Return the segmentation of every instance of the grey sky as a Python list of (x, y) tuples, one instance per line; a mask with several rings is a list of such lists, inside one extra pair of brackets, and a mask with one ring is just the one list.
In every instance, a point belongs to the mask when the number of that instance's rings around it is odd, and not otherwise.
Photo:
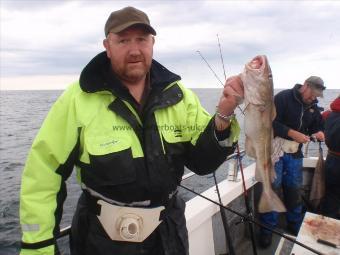
[[(103, 50), (102, 42), (104, 35), (103, 29), (105, 22), (111, 11), (130, 5), (141, 9), (147, 13), (157, 33), (154, 54), (154, 58), (173, 71), (181, 75), (186, 86), (191, 87), (219, 87), (218, 82), (196, 51), (200, 51), (223, 80), (223, 74), (216, 34), (219, 34), (227, 75), (236, 74), (242, 71), (244, 64), (257, 54), (266, 54), (270, 62), (274, 77), (275, 88), (291, 87), (295, 83), (301, 83), (310, 75), (318, 75), (324, 78), (327, 88), (340, 88), (336, 71), (340, 65), (340, 1), (163, 1), (24, 1), (12, 0), (10, 1), (1, 1), (1, 28), (0, 32), (1, 62), (1, 89), (16, 88), (20, 84), (26, 89), (51, 85), (54, 78), (67, 76), (67, 82), (77, 79), (80, 72), (90, 59)], [(35, 80), (41, 80), (45, 83), (40, 85)], [(61, 89), (68, 84), (59, 84)], [(30, 80), (30, 77), (42, 78)]]

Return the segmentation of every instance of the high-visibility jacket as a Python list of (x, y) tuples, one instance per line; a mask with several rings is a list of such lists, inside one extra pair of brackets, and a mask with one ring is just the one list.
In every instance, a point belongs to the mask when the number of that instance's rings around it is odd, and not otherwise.
[[(233, 150), (233, 146), (221, 147), (214, 133), (215, 128), (213, 119), (201, 106), (198, 99), (191, 90), (184, 88), (180, 82), (180, 77), (153, 60), (150, 72), (150, 91), (147, 101), (141, 110), (137, 103), (111, 71), (109, 60), (103, 52), (94, 58), (84, 69), (78, 82), (71, 85), (58, 99), (52, 107), (34, 141), (23, 172), (20, 196), (20, 221), (23, 233), (21, 254), (54, 254), (57, 250), (55, 239), (59, 232), (59, 224), (61, 219), (63, 203), (66, 197), (66, 181), (75, 166), (79, 183), (107, 198), (126, 203), (149, 200), (155, 205), (163, 204), (168, 195), (176, 189), (181, 180), (185, 166), (198, 174), (206, 174), (215, 170)], [(237, 140), (239, 131), (237, 121), (233, 120), (229, 139), (230, 145)]]

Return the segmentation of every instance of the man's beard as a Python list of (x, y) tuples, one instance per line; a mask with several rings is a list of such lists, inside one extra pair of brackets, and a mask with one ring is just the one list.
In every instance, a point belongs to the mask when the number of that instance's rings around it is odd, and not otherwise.
[(138, 66), (133, 66), (133, 64), (128, 64), (130, 63), (125, 64), (123, 67), (116, 69), (114, 66), (113, 68), (115, 72), (119, 77), (122, 81), (126, 81), (130, 83), (137, 82), (145, 78), (147, 73), (149, 72), (151, 63), (149, 65), (144, 61), (140, 62), (138, 62)]
[(122, 79), (129, 82), (136, 82), (142, 79), (144, 79), (149, 70), (149, 69), (144, 62), (143, 65), (144, 66), (138, 66), (138, 68), (134, 67), (132, 68), (126, 67), (122, 73)]

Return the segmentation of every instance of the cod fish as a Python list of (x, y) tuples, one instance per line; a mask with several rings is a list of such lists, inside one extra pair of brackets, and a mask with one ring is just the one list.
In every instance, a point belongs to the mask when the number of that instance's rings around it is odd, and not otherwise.
[(276, 115), (275, 107), (273, 99), (273, 81), (270, 67), (266, 56), (261, 56), (257, 56), (245, 65), (244, 71), (240, 74), (244, 88), (244, 101), (245, 105), (244, 116), (244, 127), (246, 139), (245, 144), (246, 154), (256, 160), (256, 168), (255, 177), (257, 181), (261, 182), (263, 188), (258, 207), (260, 213), (273, 211), (282, 212), (287, 211), (282, 202), (272, 188), (272, 183), (276, 176), (272, 161), (272, 143), (273, 139), (272, 122)]
[(323, 152), (320, 141), (319, 144), (319, 155), (317, 163), (315, 168), (313, 177), (312, 182), (310, 195), (309, 200), (310, 204), (313, 209), (313, 210), (317, 212), (320, 207), (320, 203), (323, 198), (325, 194), (325, 182), (324, 163)]

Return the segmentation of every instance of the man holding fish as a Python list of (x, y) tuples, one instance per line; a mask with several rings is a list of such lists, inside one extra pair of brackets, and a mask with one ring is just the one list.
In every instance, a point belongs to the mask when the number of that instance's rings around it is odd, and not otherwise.
[[(181, 78), (153, 59), (153, 50), (156, 33), (145, 13), (133, 7), (127, 7), (111, 13), (104, 27), (105, 35), (103, 42), (105, 50), (93, 58), (83, 70), (78, 81), (69, 86), (53, 106), (33, 143), (22, 177), (20, 208), (20, 221), (23, 234), (20, 255), (48, 254), (60, 254), (56, 240), (59, 234), (64, 201), (66, 197), (66, 181), (76, 165), (77, 175), (82, 191), (72, 223), (70, 247), (72, 255), (115, 254), (134, 255), (147, 254), (188, 255), (188, 237), (184, 215), (185, 203), (177, 192), (177, 188), (181, 181), (185, 166), (200, 175), (211, 173), (232, 153), (239, 134), (239, 127), (233, 113), (244, 93), (240, 77), (232, 77), (227, 80), (217, 107), (216, 115), (211, 116), (204, 110), (195, 94), (181, 84)], [(176, 131), (164, 128), (166, 126), (176, 127)]]
[[(298, 232), (303, 219), (302, 210), (302, 202), (300, 192), (302, 184), (302, 163), (303, 155), (301, 150), (302, 144), (309, 142), (311, 136), (320, 141), (324, 141), (323, 124), (321, 114), (317, 105), (317, 97), (322, 97), (325, 88), (323, 80), (317, 76), (312, 76), (305, 80), (303, 85), (297, 84), (291, 89), (284, 90), (280, 92), (274, 97), (274, 101), (276, 109), (276, 116), (273, 122), (274, 139), (276, 143), (281, 145), (282, 153), (275, 165), (275, 171), (276, 177), (272, 185), (273, 189), (278, 192), (282, 189), (286, 210), (287, 230), (295, 236)], [(262, 213), (260, 217), (261, 222), (273, 228), (277, 227), (278, 221), (278, 211), (267, 212)], [(271, 244), (272, 233), (264, 229), (261, 229), (260, 243), (261, 247), (266, 248)]]
[[(111, 13), (105, 25), (104, 51), (95, 56), (84, 68), (78, 81), (70, 85), (53, 106), (34, 141), (23, 172), (20, 196), (20, 222), (23, 233), (20, 255), (47, 254), (59, 254), (56, 240), (59, 235), (63, 204), (66, 198), (66, 181), (76, 165), (77, 177), (83, 191), (72, 222), (70, 247), (72, 255), (101, 254), (155, 254), (188, 255), (188, 239), (184, 214), (185, 204), (177, 192), (185, 166), (200, 175), (211, 173), (232, 153), (239, 134), (239, 127), (233, 112), (242, 99), (247, 88), (242, 76), (235, 76), (227, 79), (214, 116), (210, 116), (202, 107), (196, 95), (182, 85), (180, 76), (170, 71), (152, 58), (156, 32), (145, 13), (133, 7), (127, 7)], [(258, 177), (264, 184), (263, 211), (273, 210), (284, 211), (284, 207), (271, 188), (272, 166), (270, 162), (273, 107), (266, 103), (255, 107), (249, 106), (248, 110), (259, 111), (265, 121), (263, 136), (266, 142), (253, 140), (258, 144), (253, 148), (260, 166)], [(254, 94), (258, 95), (260, 85), (264, 85), (265, 99), (272, 99), (272, 84), (269, 69), (264, 67), (264, 79), (254, 84)], [(304, 123), (298, 127), (288, 125), (293, 131), (287, 130), (288, 136), (300, 143), (308, 140), (298, 132), (311, 131)], [(312, 103), (309, 84), (296, 89), (303, 107)], [(267, 60), (262, 57), (253, 62), (254, 66), (265, 66)], [(253, 138), (263, 126), (257, 125), (248, 132)], [(183, 127), (175, 132), (163, 129), (165, 125)], [(267, 206), (270, 199), (276, 199), (273, 207)], [(316, 133), (318, 139), (323, 139), (322, 133)], [(201, 129), (189, 129), (197, 126)]]

